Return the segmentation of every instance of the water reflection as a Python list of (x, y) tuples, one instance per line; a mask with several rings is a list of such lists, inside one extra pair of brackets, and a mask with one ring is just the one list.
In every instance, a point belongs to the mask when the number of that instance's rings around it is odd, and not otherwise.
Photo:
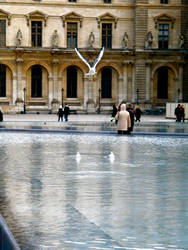
[[(22, 249), (101, 249), (126, 249), (130, 248), (167, 249), (187, 249), (188, 243), (187, 237), (188, 231), (188, 185), (187, 181), (188, 175), (187, 157), (188, 143), (186, 138), (137, 137), (121, 136), (73, 134), (28, 134), (0, 133), (0, 197), (1, 201), (0, 209)], [(114, 156), (114, 162), (109, 159), (112, 152)], [(80, 161), (76, 159), (77, 151), (80, 155)]]

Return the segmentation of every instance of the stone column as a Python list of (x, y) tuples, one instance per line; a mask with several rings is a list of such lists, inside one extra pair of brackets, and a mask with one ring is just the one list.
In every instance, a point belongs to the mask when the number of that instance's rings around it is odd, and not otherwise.
[(24, 93), (23, 92), (23, 88), (27, 86), (22, 86), (22, 73), (23, 59), (19, 57), (16, 59), (17, 67), (17, 79), (16, 94), (17, 98), (16, 99), (16, 103), (19, 105), (20, 102), (22, 105), (23, 101), (23, 97)]
[(96, 105), (96, 101), (94, 95), (94, 85), (96, 85), (96, 77), (94, 76), (85, 76), (84, 79), (84, 107), (86, 107), (88, 113), (95, 113), (96, 109), (95, 111)]
[(122, 80), (120, 77), (119, 80), (119, 103), (123, 100), (127, 100), (128, 98), (128, 66), (130, 62), (129, 61), (125, 61), (121, 64), (123, 64), (123, 76)]
[(49, 87), (48, 100), (49, 104), (47, 105), (49, 105), (49, 109), (53, 108), (52, 107), (53, 95), (53, 78), (54, 77), (50, 76), (48, 78)]
[(177, 89), (177, 94), (178, 92), (178, 88), (179, 90), (179, 101), (182, 101), (183, 99), (183, 71), (184, 63), (179, 63), (179, 80), (177, 86), (178, 84)]
[(146, 94), (145, 99), (146, 97), (146, 102), (150, 102), (151, 100), (150, 101), (151, 93), (151, 68), (152, 62), (151, 60), (147, 60), (145, 66), (146, 64), (146, 87), (145, 92), (146, 90)]
[(12, 95), (12, 104), (15, 105), (16, 104), (17, 96), (17, 75), (13, 75), (13, 80)]
[(132, 103), (135, 103), (136, 97), (136, 93), (135, 78), (135, 64), (133, 63), (131, 64), (132, 68), (131, 66), (132, 74), (132, 96), (131, 94), (132, 98), (131, 99)]
[(56, 105), (59, 104), (58, 95), (58, 70), (59, 60), (57, 58), (53, 58), (52, 62), (53, 72), (53, 80), (52, 95), (52, 105), (58, 106)]

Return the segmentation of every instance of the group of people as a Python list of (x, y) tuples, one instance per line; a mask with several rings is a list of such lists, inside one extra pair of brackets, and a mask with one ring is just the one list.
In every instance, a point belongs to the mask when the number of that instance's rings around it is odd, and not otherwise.
[(63, 116), (66, 122), (67, 120), (68, 122), (68, 117), (70, 113), (70, 109), (67, 103), (64, 108), (62, 105), (59, 107), (58, 113), (57, 111), (58, 118), (58, 122), (61, 121), (63, 121)]
[(174, 113), (176, 117), (176, 122), (182, 122), (180, 121), (184, 122), (185, 120), (185, 109), (183, 103), (182, 105), (180, 104), (179, 103), (175, 109)]
[(117, 124), (118, 135), (119, 134), (129, 134), (133, 131), (134, 123), (135, 122), (140, 122), (142, 112), (139, 106), (138, 105), (134, 111), (134, 109), (132, 104), (126, 104), (126, 102), (122, 102), (119, 106), (118, 109), (114, 104), (113, 106), (113, 110), (111, 116), (111, 121), (115, 120)]

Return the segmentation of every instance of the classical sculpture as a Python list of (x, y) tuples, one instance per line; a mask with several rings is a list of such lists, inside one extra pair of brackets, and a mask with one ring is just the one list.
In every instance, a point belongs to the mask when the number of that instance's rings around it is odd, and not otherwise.
[(128, 47), (128, 35), (125, 31), (122, 41), (122, 47), (123, 49), (127, 49)]
[(184, 48), (184, 46), (185, 40), (183, 35), (181, 33), (180, 37), (179, 48)]
[(85, 75), (90, 76), (92, 76), (96, 74), (96, 67), (99, 62), (101, 59), (103, 55), (104, 51), (104, 47), (103, 47), (100, 52), (98, 56), (92, 66), (92, 68), (88, 61), (84, 58), (78, 50), (76, 47), (75, 50), (77, 54), (84, 63), (89, 67), (89, 72)]
[(151, 49), (151, 48), (153, 41), (153, 36), (151, 31), (147, 33), (145, 43), (145, 48), (147, 49)]
[(54, 30), (52, 37), (52, 48), (58, 48), (58, 35), (57, 30)]
[(93, 48), (93, 45), (95, 41), (95, 38), (93, 32), (91, 32), (89, 36), (89, 47), (92, 48)]
[(20, 47), (22, 42), (22, 33), (20, 29), (19, 29), (16, 36), (17, 43), (16, 44), (17, 47)]

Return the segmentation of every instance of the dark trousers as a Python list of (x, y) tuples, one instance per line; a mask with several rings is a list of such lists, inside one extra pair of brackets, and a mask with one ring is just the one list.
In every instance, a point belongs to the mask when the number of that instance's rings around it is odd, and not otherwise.
[(122, 134), (122, 135), (126, 134), (130, 134), (130, 131), (120, 130), (118, 130), (118, 134)]

